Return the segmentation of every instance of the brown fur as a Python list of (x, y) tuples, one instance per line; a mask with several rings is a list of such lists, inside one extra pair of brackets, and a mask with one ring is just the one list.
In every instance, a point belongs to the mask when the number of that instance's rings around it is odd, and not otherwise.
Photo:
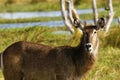
[(1, 68), (1, 54), (3, 53), (0, 53), (0, 70)]
[[(39, 44), (32, 43), (20, 41), (21, 42), (17, 42), (8, 47), (3, 53), (3, 65), (4, 67), (3, 72), (5, 80), (79, 80), (87, 71), (91, 69), (96, 60), (96, 55), (98, 47), (98, 40), (97, 33), (93, 33), (95, 29), (93, 28), (96, 26), (87, 26), (90, 28), (85, 27), (82, 38), (80, 43), (77, 47), (63, 46), (55, 47), (51, 46), (47, 46)], [(91, 42), (93, 46), (93, 50), (92, 53), (87, 52), (84, 45), (89, 42)]]

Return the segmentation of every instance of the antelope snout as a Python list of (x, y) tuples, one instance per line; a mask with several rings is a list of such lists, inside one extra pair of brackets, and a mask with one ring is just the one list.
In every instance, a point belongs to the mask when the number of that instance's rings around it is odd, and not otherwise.
[(91, 43), (87, 43), (86, 45), (85, 43), (85, 47), (87, 51), (91, 52), (92, 50), (92, 44)]

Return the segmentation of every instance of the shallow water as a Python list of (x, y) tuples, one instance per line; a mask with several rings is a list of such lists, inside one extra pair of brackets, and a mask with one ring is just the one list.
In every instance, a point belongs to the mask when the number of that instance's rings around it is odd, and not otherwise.
[[(61, 16), (61, 12), (59, 11), (53, 11), (49, 12), (22, 12), (8, 13), (0, 13), (0, 18), (9, 19), (13, 19), (24, 18), (28, 18), (43, 17), (56, 17)], [(64, 22), (62, 21), (49, 21), (47, 22), (35, 22), (21, 23), (12, 23), (4, 24), (0, 24), (0, 28), (16, 28), (17, 27), (18, 28), (27, 27), (42, 26), (54, 27), (59, 26), (64, 26)], [(84, 9), (82, 10), (77, 10), (77, 13), (80, 14), (85, 14), (92, 13), (92, 9)], [(88, 24), (93, 24), (93, 20), (86, 20)], [(97, 10), (100, 12), (101, 11), (105, 11), (103, 10), (105, 9), (101, 8)], [(115, 24), (117, 24), (117, 19), (114, 19), (113, 22)]]
[(41, 26), (55, 27), (58, 26), (64, 26), (64, 25), (63, 21), (50, 21), (48, 22), (36, 22), (22, 23), (16, 23), (4, 24), (0, 24), (0, 28), (17, 28), (28, 27)]
[[(0, 18), (8, 19), (12, 19), (25, 18), (29, 18), (42, 17), (57, 17), (61, 16), (61, 12), (59, 11), (53, 11), (49, 12), (21, 12), (7, 13), (0, 13)], [(77, 10), (77, 13), (80, 14), (85, 14), (92, 13), (92, 9), (83, 9), (81, 10)], [(104, 10), (105, 9), (102, 8), (98, 9), (99, 12), (104, 11)]]
[[(44, 26), (51, 27), (59, 27), (57, 26), (62, 27), (64, 26), (64, 22), (62, 21), (49, 21), (47, 22), (36, 22), (22, 23), (16, 23), (4, 24), (0, 24), (0, 28), (16, 28), (29, 27), (39, 26), (43, 26), (44, 28)], [(93, 24), (93, 20), (87, 20), (85, 21), (89, 24)], [(118, 24), (117, 19), (114, 19), (112, 23), (115, 24), (117, 24), (117, 22)]]
[(65, 34), (70, 35), (71, 34), (70, 31), (55, 31), (51, 33), (54, 34)]

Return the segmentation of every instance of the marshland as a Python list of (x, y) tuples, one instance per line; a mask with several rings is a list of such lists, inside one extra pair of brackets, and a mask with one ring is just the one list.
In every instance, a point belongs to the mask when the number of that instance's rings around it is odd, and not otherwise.
[[(72, 35), (69, 33), (55, 33), (53, 32), (62, 31), (68, 31), (64, 25), (58, 26), (56, 25), (53, 27), (39, 25), (35, 25), (32, 27), (27, 25), (23, 27), (20, 28), (16, 27), (9, 27), (9, 24), (7, 28), (0, 28), (0, 52), (4, 51), (8, 46), (15, 42), (20, 41), (25, 41), (32, 42), (40, 44), (42, 43), (43, 44), (51, 46), (60, 46), (67, 45), (74, 46), (78, 44), (78, 42), (75, 38), (74, 40), (74, 35)], [(120, 36), (120, 27), (118, 27), (118, 23), (117, 22), (111, 24), (111, 27), (108, 33), (104, 35), (104, 31), (100, 31), (99, 35), (100, 45), (98, 53), (98, 59), (96, 63), (92, 69), (81, 79), (84, 80), (120, 80)], [(52, 11), (60, 11), (60, 5), (58, 0), (49, 0), (7, 0), (0, 0), (0, 13), (4, 14), (10, 12), (8, 13), (23, 12), (47, 12), (45, 13)], [(0, 25), (2, 24), (25, 23), (30, 22), (28, 23), (37, 22), (62, 21), (61, 15), (57, 17), (40, 17), (26, 18), (12, 19), (8, 19), (0, 18)], [(91, 7), (91, 2), (88, 0), (79, 0), (79, 2), (76, 0), (75, 4), (75, 8), (78, 10), (83, 9), (90, 9)], [(114, 18), (116, 18), (117, 19), (120, 14), (120, 8), (119, 10), (120, 4), (119, 6), (120, 2), (119, 0), (114, 0), (113, 3), (114, 12), (115, 12)], [(79, 15), (80, 18), (84, 20), (89, 20), (93, 19), (93, 14), (91, 13), (87, 13), (89, 14), (83, 14)], [(98, 8), (102, 8), (107, 5), (107, 0), (101, 1), (102, 0), (97, 0), (97, 2)], [(99, 17), (101, 17), (108, 14), (107, 13), (106, 11), (101, 11), (103, 12), (99, 12)], [(0, 80), (3, 80), (3, 76), (1, 71), (0, 74)]]

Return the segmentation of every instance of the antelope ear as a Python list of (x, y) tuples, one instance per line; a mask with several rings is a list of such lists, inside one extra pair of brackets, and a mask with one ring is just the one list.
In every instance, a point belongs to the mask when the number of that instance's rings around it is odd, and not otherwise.
[(77, 28), (83, 29), (83, 25), (81, 21), (78, 19), (74, 19), (74, 23), (73, 23), (76, 29)]
[(104, 28), (106, 24), (106, 19), (102, 17), (103, 18), (100, 18), (97, 22), (96, 26), (96, 30), (98, 30)]
[(80, 23), (81, 22), (77, 19), (74, 19), (74, 23), (73, 23), (76, 29), (77, 28), (78, 28)]

